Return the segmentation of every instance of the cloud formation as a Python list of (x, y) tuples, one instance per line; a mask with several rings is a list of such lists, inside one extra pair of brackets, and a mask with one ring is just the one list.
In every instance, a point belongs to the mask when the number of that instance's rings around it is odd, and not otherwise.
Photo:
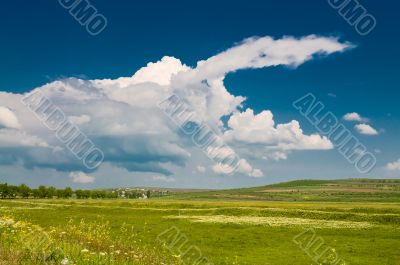
[(390, 171), (399, 172), (400, 172), (400, 158), (399, 160), (389, 163), (385, 166), (386, 169)]
[[(231, 94), (224, 84), (224, 78), (229, 73), (248, 68), (261, 68), (281, 65), (296, 67), (318, 55), (327, 55), (337, 52), (342, 52), (352, 46), (347, 43), (341, 43), (335, 38), (311, 35), (303, 38), (285, 37), (281, 39), (274, 39), (270, 37), (250, 38), (223, 52), (199, 62), (192, 68), (185, 65), (177, 58), (167, 56), (138, 70), (132, 77), (122, 77), (117, 79), (87, 80), (72, 78), (56, 81), (35, 89), (27, 94), (39, 91), (47, 97), (103, 151), (105, 156), (104, 162), (112, 166), (136, 172), (154, 172), (165, 176), (173, 174), (173, 167), (184, 167), (197, 147), (188, 139), (183, 136), (179, 128), (169, 120), (158, 107), (158, 103), (174, 94), (180, 97), (196, 111), (197, 116), (192, 122), (197, 124), (205, 123), (226, 141), (229, 145), (226, 151), (237, 153), (241, 158), (237, 172), (253, 177), (263, 177), (262, 170), (253, 167), (247, 160), (250, 153), (261, 153), (265, 158), (269, 156), (284, 160), (292, 150), (323, 150), (333, 148), (328, 139), (317, 134), (305, 135), (298, 121), (294, 120), (286, 124), (275, 124), (271, 110), (265, 110), (257, 114), (250, 108), (243, 110), (241, 105), (247, 99), (243, 96)], [(60, 171), (73, 172), (70, 176), (74, 182), (87, 183), (95, 180), (88, 175), (89, 171), (58, 141), (53, 132), (44, 126), (20, 101), (24, 95), (1, 92), (0, 97), (0, 146), (7, 146), (0, 150), (0, 161), (4, 164), (20, 163), (27, 168), (52, 168)], [(217, 164), (210, 167), (217, 173), (224, 174), (226, 169)], [(223, 117), (229, 117), (227, 125), (223, 121)]]
[(363, 117), (359, 114), (355, 112), (351, 112), (353, 113), (348, 113), (343, 116), (343, 119), (347, 121), (351, 121), (364, 122), (368, 122), (368, 119)]
[(240, 142), (268, 147), (275, 147), (282, 151), (299, 150), (321, 150), (332, 149), (333, 145), (327, 137), (321, 137), (319, 134), (305, 135), (300, 127), (299, 122), (294, 120), (289, 123), (276, 125), (271, 111), (263, 111), (256, 115), (252, 109), (247, 109), (243, 112), (235, 112), (230, 118), (228, 122), (229, 129), (224, 133), (225, 139), (230, 142)]
[(16, 116), (11, 110), (6, 107), (0, 106), (0, 127), (7, 128), (17, 129), (21, 128), (21, 126)]
[(86, 174), (82, 172), (71, 172), (69, 175), (72, 180), (72, 182), (77, 183), (85, 184), (89, 183), (93, 183), (95, 180), (95, 178)]
[(205, 167), (199, 165), (195, 168), (201, 173), (205, 173), (206, 169)]
[(151, 178), (155, 181), (167, 182), (168, 183), (174, 182), (176, 181), (175, 178), (163, 176), (164, 175), (157, 175), (159, 176), (154, 176)]
[(363, 117), (359, 114), (355, 112), (351, 112), (353, 113), (348, 113), (343, 116), (343, 119), (347, 121), (354, 122), (362, 122), (360, 123), (355, 125), (354, 127), (357, 132), (364, 135), (378, 135), (379, 133), (376, 129), (371, 126), (372, 125), (367, 124), (370, 120), (367, 118)]
[(367, 124), (363, 123), (364, 124), (359, 124), (355, 125), (355, 129), (361, 134), (366, 135), (377, 135), (379, 134), (377, 130), (371, 126)]

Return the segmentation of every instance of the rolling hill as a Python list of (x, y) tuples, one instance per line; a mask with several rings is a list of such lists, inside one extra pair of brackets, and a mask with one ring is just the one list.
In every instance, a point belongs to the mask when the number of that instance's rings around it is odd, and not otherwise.
[(400, 180), (390, 179), (342, 179), (340, 180), (298, 180), (268, 185), (259, 187), (225, 190), (221, 190), (198, 192), (172, 193), (170, 198), (177, 199), (196, 199), (233, 200), (250, 200), (273, 201), (326, 201), (341, 202), (352, 201), (395, 202), (400, 202)]

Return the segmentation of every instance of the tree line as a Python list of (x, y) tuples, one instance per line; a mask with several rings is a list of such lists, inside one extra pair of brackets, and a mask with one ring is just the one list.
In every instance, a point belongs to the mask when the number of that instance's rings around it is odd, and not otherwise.
[[(142, 198), (144, 193), (138, 192), (132, 192), (123, 195), (117, 191), (109, 190), (83, 190), (79, 189), (74, 191), (69, 187), (62, 189), (58, 189), (52, 186), (48, 187), (42, 185), (35, 189), (33, 189), (28, 186), (24, 184), (17, 186), (10, 185), (6, 183), (4, 184), (0, 184), (0, 199), (27, 198), (36, 198), (40, 199), (49, 198), (49, 199), (56, 198), (69, 198), (86, 199), (90, 198), (95, 199), (124, 197), (125, 198)], [(150, 198), (150, 192), (149, 189), (146, 193), (146, 198)]]

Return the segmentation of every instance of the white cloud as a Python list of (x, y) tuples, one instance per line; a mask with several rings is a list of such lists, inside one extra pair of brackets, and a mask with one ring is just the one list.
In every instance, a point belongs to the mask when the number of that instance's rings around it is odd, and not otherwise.
[[(220, 118), (225, 115), (228, 115), (237, 109), (245, 99), (244, 97), (236, 96), (231, 95), (224, 86), (223, 81), (226, 75), (229, 73), (248, 68), (261, 68), (281, 65), (292, 66), (298, 66), (311, 59), (316, 55), (321, 54), (329, 54), (337, 52), (341, 52), (352, 46), (347, 43), (341, 43), (335, 38), (320, 37), (313, 35), (301, 38), (285, 37), (281, 39), (274, 39), (270, 37), (254, 38), (249, 38), (245, 40), (237, 45), (206, 60), (199, 61), (196, 68), (186, 72), (177, 74), (172, 80), (173, 86), (177, 88), (175, 92), (182, 98), (186, 99), (192, 104), (198, 115), (205, 120), (220, 124)], [(193, 89), (186, 89), (190, 86)], [(207, 81), (206, 86), (203, 81)]]
[(263, 177), (264, 176), (263, 172), (259, 169), (254, 169), (250, 175), (251, 176), (257, 178)]
[(197, 170), (201, 173), (204, 173), (206, 170), (206, 168), (202, 166), (198, 165), (200, 166), (197, 166)]
[[(246, 111), (233, 113), (228, 122), (229, 129), (224, 134), (225, 139), (230, 142), (236, 141), (245, 143), (262, 145), (269, 148), (274, 148), (282, 151), (299, 150), (323, 150), (332, 149), (333, 145), (328, 139), (317, 134), (307, 135), (304, 134), (298, 122), (294, 120), (289, 123), (276, 125), (271, 111), (263, 111), (256, 115), (252, 109), (247, 109)], [(282, 152), (277, 156), (282, 158), (285, 157)]]
[(213, 171), (218, 174), (231, 174), (235, 169), (235, 168), (228, 166), (230, 165), (225, 165), (221, 163), (217, 163), (213, 165), (212, 168)]
[(76, 183), (83, 183), (81, 184), (93, 183), (95, 179), (95, 178), (86, 174), (82, 172), (71, 172), (69, 175), (73, 182)]
[(368, 121), (368, 119), (363, 117), (359, 114), (355, 112), (351, 112), (353, 113), (348, 113), (343, 116), (343, 119), (347, 121), (351, 121), (366, 122)]
[(87, 115), (82, 115), (80, 116), (71, 116), (70, 115), (69, 120), (72, 122), (77, 125), (83, 124), (89, 122), (90, 122), (91, 118)]
[(262, 155), (262, 159), (267, 160), (271, 159), (277, 161), (281, 160), (285, 160), (288, 159), (288, 152), (282, 151), (275, 151), (270, 153)]
[(159, 176), (154, 176), (151, 178), (155, 181), (167, 182), (168, 183), (174, 182), (176, 181), (175, 178), (163, 176), (161, 175), (157, 175)]
[(49, 147), (49, 145), (43, 140), (36, 136), (30, 135), (23, 131), (14, 130), (8, 129), (1, 129), (0, 132), (0, 147)]
[(17, 129), (21, 128), (21, 126), (16, 116), (10, 109), (6, 107), (0, 106), (0, 127), (11, 128)]
[(263, 177), (263, 172), (259, 169), (253, 169), (253, 168), (245, 159), (241, 159), (239, 162), (238, 171), (248, 175), (252, 177), (254, 177), (258, 178), (259, 177)]
[(371, 126), (367, 124), (357, 124), (356, 126), (355, 124), (355, 128), (360, 134), (369, 135), (378, 135), (378, 131)]
[(369, 119), (361, 116), (361, 115), (355, 112), (351, 112), (353, 113), (348, 113), (343, 116), (343, 119), (347, 121), (349, 121), (362, 122), (362, 123), (355, 125), (355, 128), (358, 133), (366, 135), (377, 135), (380, 133), (370, 125), (366, 123), (369, 122)]
[(346, 43), (341, 43), (335, 38), (317, 37), (319, 36), (311, 35), (299, 39), (291, 37), (286, 37), (276, 40), (270, 37), (254, 38), (249, 38), (240, 43), (236, 46), (206, 60), (198, 62), (196, 70), (199, 79), (217, 79), (223, 77), (228, 73), (247, 68), (261, 68), (280, 65), (284, 65), (297, 66), (311, 59), (315, 54), (330, 54), (335, 52), (339, 52), (351, 47), (351, 45)]
[[(337, 38), (321, 37), (313, 35), (301, 38), (285, 37), (281, 39), (274, 39), (270, 37), (250, 38), (223, 52), (199, 62), (193, 69), (185, 65), (178, 59), (166, 56), (159, 61), (143, 67), (132, 76), (115, 79), (93, 80), (84, 80), (72, 78), (49, 83), (30, 92), (40, 91), (58, 107), (104, 152), (106, 164), (133, 172), (152, 172), (166, 175), (173, 174), (173, 166), (184, 168), (191, 156), (188, 150), (196, 147), (186, 138), (182, 137), (180, 130), (158, 107), (159, 102), (175, 94), (187, 102), (199, 117), (199, 121), (206, 123), (219, 135), (226, 139), (231, 147), (227, 151), (242, 157), (238, 172), (255, 177), (262, 177), (262, 171), (251, 166), (246, 159), (249, 153), (261, 153), (261, 157), (286, 157), (291, 150), (329, 149), (333, 147), (328, 139), (317, 134), (305, 135), (296, 120), (285, 124), (275, 124), (272, 112), (267, 110), (255, 115), (251, 109), (239, 112), (246, 97), (231, 94), (225, 86), (224, 79), (227, 74), (241, 69), (277, 66), (298, 66), (319, 54), (327, 55), (336, 52), (341, 52), (352, 46), (347, 43), (340, 43)], [(0, 154), (8, 157), (7, 163), (21, 163), (27, 167), (41, 167), (70, 172), (85, 171), (81, 162), (74, 157), (58, 140), (52, 131), (48, 130), (21, 102), (22, 94), (0, 93), (0, 125), (7, 128), (0, 129), (0, 146), (7, 143), (7, 150), (0, 150)], [(29, 151), (21, 149), (21, 135), (26, 135), (29, 145)], [(217, 164), (212, 167), (215, 172), (228, 173), (229, 169)], [(15, 130), (16, 140), (10, 141), (6, 139), (12, 133), (3, 130)], [(224, 127), (223, 117), (229, 117), (229, 128)]]
[(392, 171), (396, 171), (400, 172), (400, 159), (394, 162), (388, 163), (385, 168), (388, 170)]
[(238, 165), (237, 163), (237, 168), (232, 168), (232, 166), (231, 165), (218, 163), (213, 166), (212, 169), (215, 173), (220, 174), (229, 174), (236, 170), (236, 171), (249, 176), (252, 177), (262, 177), (264, 176), (263, 172), (259, 169), (255, 169), (248, 163), (246, 159), (240, 159)]
[(394, 162), (388, 163), (386, 166), (387, 169), (393, 171), (400, 171), (400, 159)]

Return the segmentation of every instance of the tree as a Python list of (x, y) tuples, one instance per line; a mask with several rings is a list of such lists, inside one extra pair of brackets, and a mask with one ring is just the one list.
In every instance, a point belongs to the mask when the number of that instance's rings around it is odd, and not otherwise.
[(56, 193), (57, 197), (60, 198), (68, 198), (72, 197), (73, 192), (71, 188), (69, 187), (68, 187), (64, 189), (58, 189)]
[(47, 196), (47, 188), (44, 186), (42, 185), (38, 187), (38, 198), (46, 198)]
[(0, 194), (1, 198), (8, 198), (9, 196), (9, 188), (7, 183), (3, 184), (0, 184)]
[(23, 198), (29, 198), (30, 192), (31, 194), (31, 189), (26, 185), (25, 184), (21, 184), (18, 188), (18, 194)]
[(106, 198), (118, 198), (118, 194), (114, 191), (110, 191), (106, 192)]
[(38, 189), (32, 189), (32, 196), (35, 198), (40, 198), (39, 191)]
[(79, 189), (75, 191), (75, 194), (77, 199), (82, 199), (83, 197), (83, 191)]
[(71, 188), (70, 187), (66, 187), (64, 190), (64, 198), (68, 198), (72, 197), (73, 192)]
[(83, 191), (84, 197), (85, 199), (90, 198), (91, 198), (91, 191), (89, 190), (85, 190)]
[(47, 190), (46, 197), (51, 199), (52, 198), (57, 195), (57, 189), (54, 187), (51, 186), (47, 188)]
[(106, 192), (101, 190), (95, 190), (91, 191), (91, 198), (95, 199), (100, 198), (106, 198)]
[(148, 199), (149, 197), (150, 199), (151, 194), (150, 190), (147, 190), (146, 194)]
[(16, 186), (9, 185), (8, 188), (8, 197), (11, 198), (15, 198), (17, 196), (18, 192), (18, 187)]
[(77, 198), (80, 199), (86, 199), (90, 197), (91, 197), (91, 192), (88, 190), (76, 190), (75, 193)]

